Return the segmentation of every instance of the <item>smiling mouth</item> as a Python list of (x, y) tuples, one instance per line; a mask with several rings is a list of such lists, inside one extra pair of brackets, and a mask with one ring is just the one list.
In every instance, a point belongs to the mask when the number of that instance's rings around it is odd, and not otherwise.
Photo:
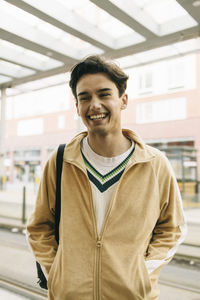
[(106, 118), (108, 114), (109, 113), (103, 113), (99, 114), (90, 115), (87, 117), (91, 120), (101, 120)]

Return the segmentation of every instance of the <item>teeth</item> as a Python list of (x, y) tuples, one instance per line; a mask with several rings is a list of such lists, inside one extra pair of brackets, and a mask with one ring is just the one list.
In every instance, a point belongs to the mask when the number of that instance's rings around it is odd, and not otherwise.
[(105, 114), (100, 114), (96, 115), (92, 115), (91, 114), (90, 119), (94, 120), (97, 119), (101, 119), (105, 117), (107, 115)]

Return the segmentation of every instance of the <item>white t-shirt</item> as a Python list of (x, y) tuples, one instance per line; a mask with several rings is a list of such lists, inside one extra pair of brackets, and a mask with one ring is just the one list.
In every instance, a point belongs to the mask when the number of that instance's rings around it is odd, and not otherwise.
[(90, 180), (92, 190), (93, 200), (96, 217), (97, 226), (98, 234), (100, 235), (104, 221), (110, 202), (115, 191), (119, 180), (122, 174), (129, 159), (134, 151), (134, 141), (128, 150), (122, 154), (118, 156), (112, 157), (103, 157), (95, 153), (91, 148), (88, 143), (88, 139), (86, 136), (83, 140), (81, 149), (82, 151), (83, 158), (87, 168), (88, 176)]

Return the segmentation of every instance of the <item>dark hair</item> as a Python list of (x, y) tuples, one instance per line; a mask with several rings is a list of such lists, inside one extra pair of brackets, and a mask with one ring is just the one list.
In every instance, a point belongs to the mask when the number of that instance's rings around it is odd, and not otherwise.
[(71, 70), (71, 76), (69, 84), (71, 88), (73, 95), (77, 100), (76, 87), (79, 80), (83, 75), (88, 74), (105, 73), (110, 79), (110, 80), (114, 82), (117, 87), (119, 92), (119, 96), (121, 97), (125, 91), (126, 90), (128, 77), (121, 69), (118, 65), (113, 62), (108, 61), (103, 57), (102, 56), (94, 55), (95, 56), (90, 56), (73, 66)]

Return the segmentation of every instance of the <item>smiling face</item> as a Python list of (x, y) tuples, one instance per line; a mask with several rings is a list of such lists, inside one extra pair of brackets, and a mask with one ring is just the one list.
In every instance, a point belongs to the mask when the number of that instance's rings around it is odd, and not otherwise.
[(79, 114), (88, 130), (88, 134), (97, 134), (101, 135), (112, 134), (116, 134), (121, 133), (121, 110), (126, 108), (127, 102), (127, 95), (123, 94), (120, 98), (119, 96), (119, 92), (114, 82), (110, 80), (106, 74), (102, 73), (95, 74), (89, 74), (83, 75), (80, 79), (77, 84), (76, 90), (77, 94), (77, 103), (76, 105), (78, 114)]

